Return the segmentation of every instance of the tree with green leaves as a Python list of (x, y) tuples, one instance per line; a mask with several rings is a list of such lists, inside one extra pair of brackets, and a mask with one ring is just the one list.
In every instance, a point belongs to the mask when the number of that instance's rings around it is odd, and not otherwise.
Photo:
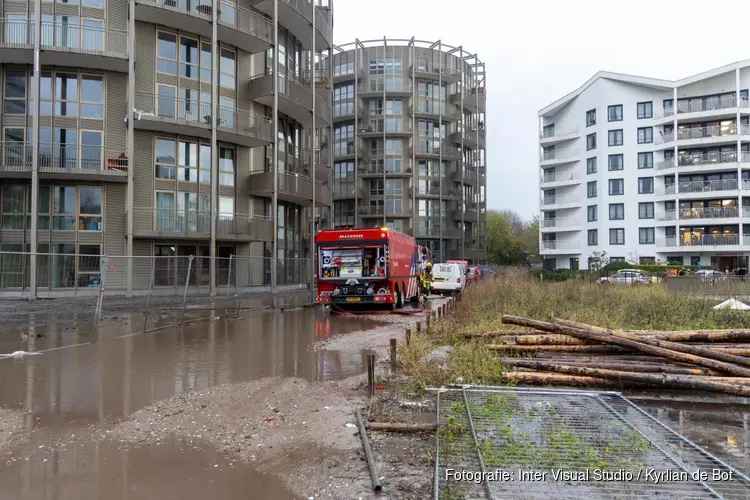
[(515, 265), (523, 262), (522, 256), (523, 252), (529, 252), (532, 260), (537, 258), (539, 251), (539, 220), (536, 216), (530, 221), (526, 221), (516, 212), (512, 210), (505, 210), (501, 211), (488, 211), (487, 216), (487, 259), (489, 263), (501, 265)]

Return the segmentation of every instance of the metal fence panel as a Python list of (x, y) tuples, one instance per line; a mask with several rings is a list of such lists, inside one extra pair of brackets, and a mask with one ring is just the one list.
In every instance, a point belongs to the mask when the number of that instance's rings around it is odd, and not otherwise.
[(453, 389), (441, 389), (438, 393), (438, 429), (435, 480), (435, 498), (503, 498), (526, 499), (546, 498), (567, 499), (594, 498), (750, 498), (750, 479), (652, 417), (618, 393), (605, 393), (498, 387), (465, 387)]

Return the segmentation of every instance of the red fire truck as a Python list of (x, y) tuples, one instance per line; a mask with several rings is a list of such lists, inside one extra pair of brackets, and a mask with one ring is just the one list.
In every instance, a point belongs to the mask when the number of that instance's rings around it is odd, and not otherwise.
[(402, 307), (409, 301), (418, 301), (420, 293), (419, 277), (426, 254), (422, 253), (414, 238), (385, 227), (374, 228), (331, 230), (321, 230), (316, 237), (317, 284), (319, 292), (318, 302), (333, 304), (338, 307), (349, 305), (388, 305), (395, 309)]

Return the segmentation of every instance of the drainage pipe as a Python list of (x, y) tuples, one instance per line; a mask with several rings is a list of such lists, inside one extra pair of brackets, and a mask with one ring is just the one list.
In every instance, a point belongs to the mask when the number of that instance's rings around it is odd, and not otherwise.
[(366, 457), (374, 491), (379, 493), (382, 489), (375, 466), (367, 435), (367, 431), (361, 416), (359, 408), (355, 409), (355, 414), (363, 447)]

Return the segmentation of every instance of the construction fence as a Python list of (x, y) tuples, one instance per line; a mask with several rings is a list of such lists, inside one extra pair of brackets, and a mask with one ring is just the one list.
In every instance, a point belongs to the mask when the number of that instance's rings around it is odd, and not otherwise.
[[(303, 258), (276, 258), (276, 287), (274, 291), (272, 280), (273, 259), (266, 257), (207, 257), (187, 255), (163, 256), (119, 256), (76, 254), (51, 254), (37, 253), (36, 258), (36, 301), (20, 300), (0, 300), (0, 314), (4, 321), (1, 331), (27, 322), (30, 313), (34, 313), (36, 319), (43, 322), (45, 317), (53, 316), (64, 322), (68, 318), (97, 325), (101, 322), (121, 320), (125, 313), (130, 318), (138, 317), (144, 328), (166, 321), (182, 321), (202, 316), (232, 314), (253, 306), (272, 296), (308, 292), (308, 301), (312, 296), (314, 277), (311, 260)], [(30, 283), (31, 253), (0, 252), (0, 297), (10, 299), (29, 299), (32, 294)], [(127, 285), (129, 271), (132, 277), (130, 294)], [(214, 275), (214, 289), (210, 290), (212, 268)]]

